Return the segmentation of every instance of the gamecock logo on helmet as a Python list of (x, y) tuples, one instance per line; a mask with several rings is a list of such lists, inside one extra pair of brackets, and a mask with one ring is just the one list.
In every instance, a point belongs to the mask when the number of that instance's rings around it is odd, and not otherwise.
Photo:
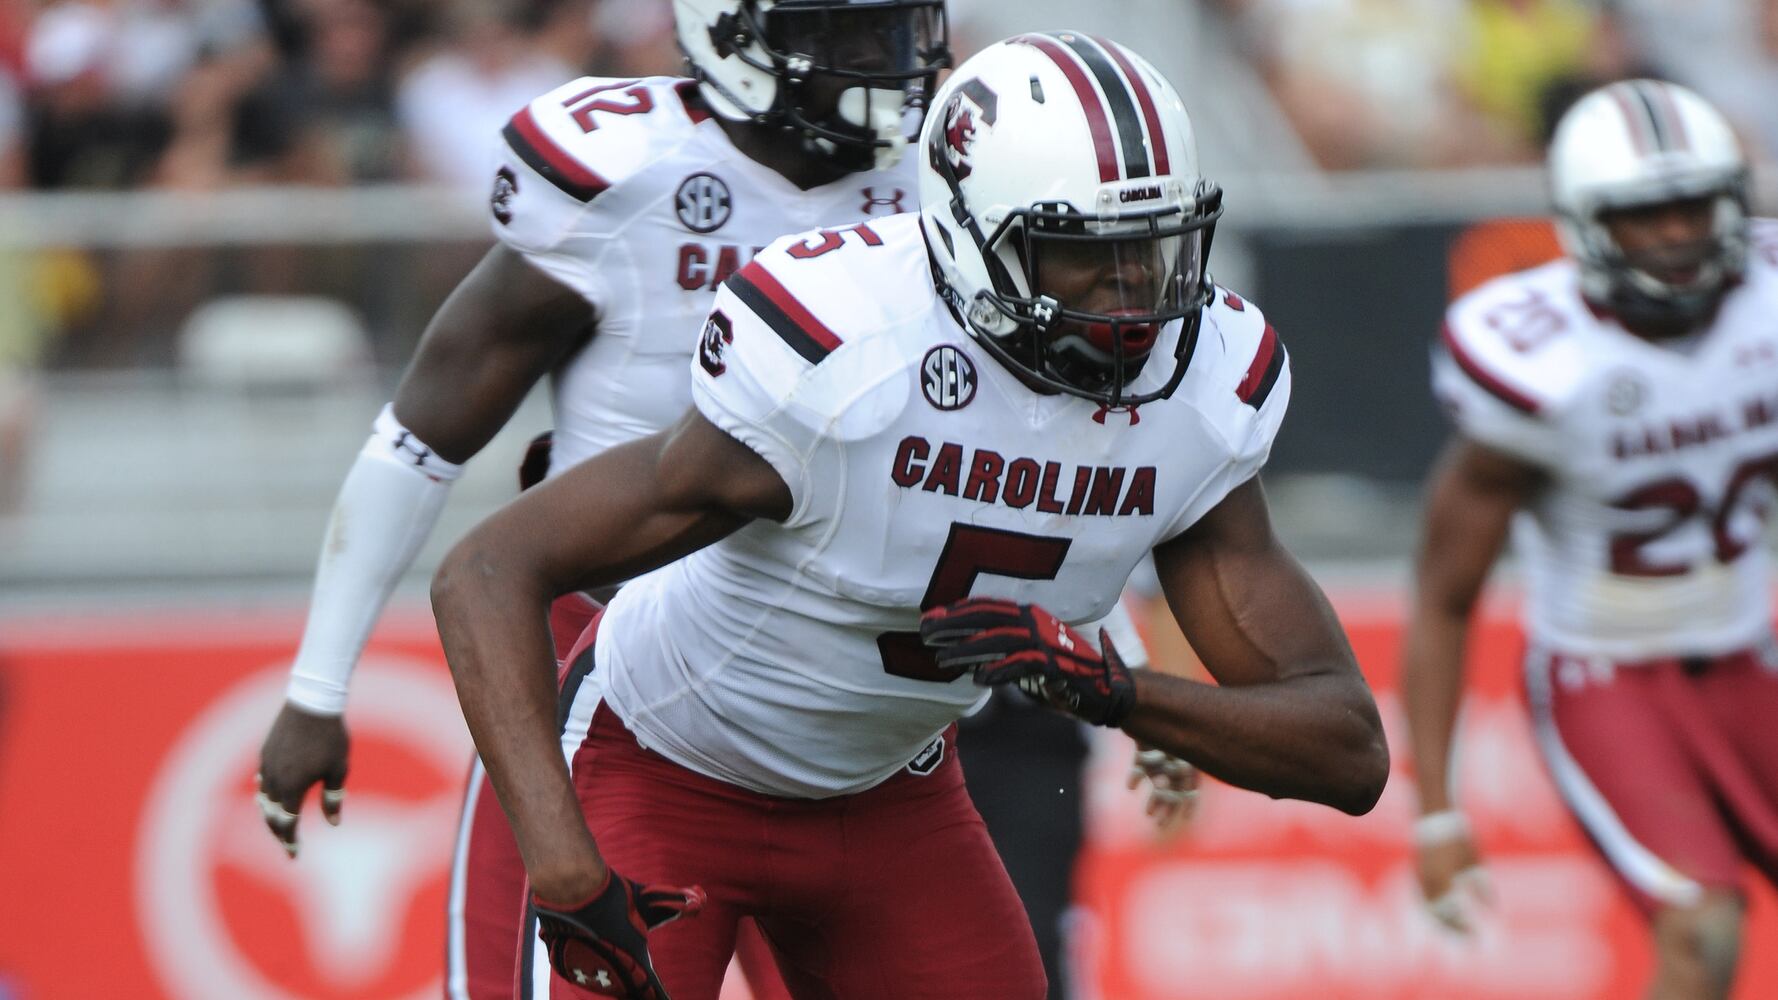
[[(979, 126), (992, 126), (997, 118), (998, 96), (979, 79), (970, 79), (953, 95), (944, 108), (944, 121), (942, 154), (959, 182), (968, 177), (974, 169), (968, 160)], [(942, 151), (935, 142), (931, 151), (935, 161)]]
[(958, 180), (966, 179), (972, 171), (968, 158), (968, 147), (975, 134), (973, 111), (958, 98), (952, 101), (948, 110), (945, 138), (948, 149), (947, 154)]

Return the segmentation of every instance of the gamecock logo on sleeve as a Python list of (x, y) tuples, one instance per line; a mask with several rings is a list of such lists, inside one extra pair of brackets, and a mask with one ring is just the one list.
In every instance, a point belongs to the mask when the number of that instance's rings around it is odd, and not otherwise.
[(511, 204), (518, 188), (516, 175), (510, 168), (502, 166), (496, 174), (491, 195), (490, 204), (492, 214), (503, 225), (510, 224), (512, 217)]
[(726, 345), (733, 342), (732, 323), (722, 311), (716, 311), (708, 319), (700, 336), (699, 357), (700, 366), (712, 377), (721, 376), (726, 370), (726, 364), (721, 358)]

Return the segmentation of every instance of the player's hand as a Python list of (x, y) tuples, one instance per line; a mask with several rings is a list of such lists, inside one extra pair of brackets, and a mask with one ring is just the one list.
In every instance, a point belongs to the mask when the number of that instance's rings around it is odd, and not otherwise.
[(1145, 814), (1154, 822), (1159, 834), (1169, 836), (1181, 830), (1195, 814), (1200, 776), (1196, 768), (1184, 760), (1160, 750), (1150, 749), (1138, 743), (1127, 779), (1127, 788), (1134, 790), (1145, 781), (1150, 785)]
[(921, 618), (921, 636), (941, 667), (972, 670), (977, 685), (1017, 684), (1029, 695), (1092, 724), (1115, 727), (1121, 724), (1134, 705), (1134, 687), (1127, 669), (1104, 629), (1100, 634), (1102, 654), (1077, 632), (1038, 606), (997, 599), (967, 599), (929, 610)]
[(330, 825), (339, 825), (348, 768), (349, 740), (342, 717), (319, 715), (286, 703), (274, 722), (261, 748), (257, 798), (265, 823), (292, 859), (298, 854), (297, 826), (302, 803), (311, 785), (322, 784), (320, 799), (322, 815)]
[(532, 904), (539, 920), (539, 933), (548, 948), (549, 960), (557, 975), (591, 993), (630, 1000), (668, 1000), (668, 996), (653, 967), (646, 944), (647, 932), (681, 917), (698, 913), (707, 899), (700, 887), (679, 888), (661, 885), (641, 886), (609, 870), (603, 886), (589, 899), (576, 905), (560, 906), (533, 896)]
[(1430, 914), (1443, 925), (1459, 933), (1467, 934), (1475, 929), (1479, 915), (1493, 905), (1494, 896), (1491, 883), (1467, 825), (1455, 813), (1440, 814), (1453, 817), (1453, 822), (1416, 826), (1417, 866), (1423, 896)]

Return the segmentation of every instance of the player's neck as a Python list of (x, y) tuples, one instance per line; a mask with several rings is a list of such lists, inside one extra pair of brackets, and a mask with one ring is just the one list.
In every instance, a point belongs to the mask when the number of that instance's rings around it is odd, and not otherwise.
[(832, 183), (848, 175), (849, 171), (824, 158), (812, 155), (806, 150), (801, 136), (793, 130), (719, 119), (719, 123), (733, 146), (745, 156), (780, 175), (799, 189), (806, 190)]

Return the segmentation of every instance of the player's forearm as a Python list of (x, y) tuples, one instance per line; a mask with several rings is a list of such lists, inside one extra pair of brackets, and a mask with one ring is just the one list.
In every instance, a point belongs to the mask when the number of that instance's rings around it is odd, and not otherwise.
[(1123, 728), (1139, 742), (1173, 753), (1226, 783), (1278, 797), (1315, 801), (1355, 815), (1369, 811), (1381, 794), (1390, 768), (1387, 747), (1374, 702), (1355, 669), (1306, 674), (1264, 684), (1223, 687), (1147, 671), (1135, 672), (1136, 705)]
[(532, 884), (545, 899), (576, 899), (591, 894), (603, 874), (603, 865), (580, 811), (557, 738), (555, 670), (547, 624), (549, 586), (519, 560), (489, 545), (477, 531), (455, 549), (435, 577), (431, 596), (442, 642), (471, 735), (513, 829)]
[(1468, 609), (1427, 608), (1423, 603), (1413, 615), (1404, 640), (1403, 679), (1404, 705), (1420, 803), (1422, 812), (1439, 812), (1451, 808), (1449, 765), (1451, 744), (1462, 695), (1464, 657), (1467, 643)]

